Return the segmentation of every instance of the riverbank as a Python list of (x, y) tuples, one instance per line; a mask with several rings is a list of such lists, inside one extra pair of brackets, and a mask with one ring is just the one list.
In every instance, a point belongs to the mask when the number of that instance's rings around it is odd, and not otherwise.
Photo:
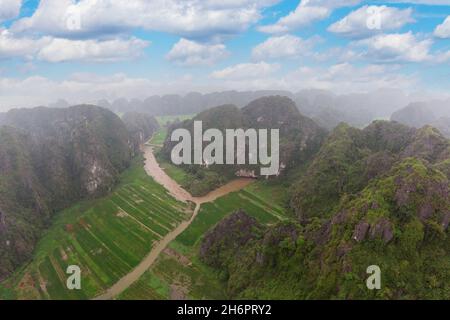
[(111, 287), (103, 294), (95, 298), (97, 300), (106, 300), (113, 299), (129, 287), (141, 277), (154, 263), (158, 257), (170, 243), (174, 240), (190, 226), (197, 216), (200, 210), (201, 204), (209, 203), (228, 194), (242, 190), (255, 180), (243, 178), (234, 180), (202, 197), (194, 197), (185, 190), (175, 181), (170, 177), (166, 173), (160, 166), (155, 157), (152, 146), (146, 145), (142, 149), (145, 159), (145, 163), (144, 167), (147, 174), (152, 177), (155, 181), (161, 185), (177, 200), (183, 202), (191, 202), (195, 204), (195, 208), (190, 220), (182, 222), (173, 230), (167, 234), (155, 245), (151, 251), (141, 262), (140, 264), (129, 273), (123, 277)]

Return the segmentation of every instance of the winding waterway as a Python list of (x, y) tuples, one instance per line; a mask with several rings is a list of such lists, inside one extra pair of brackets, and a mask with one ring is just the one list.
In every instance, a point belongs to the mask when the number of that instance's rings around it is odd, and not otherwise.
[(185, 190), (175, 181), (170, 177), (166, 173), (159, 165), (155, 157), (152, 146), (145, 145), (143, 148), (145, 159), (145, 169), (148, 175), (152, 177), (157, 182), (163, 186), (173, 197), (179, 201), (185, 202), (189, 201), (195, 203), (195, 209), (192, 216), (188, 221), (184, 221), (180, 224), (157, 243), (150, 252), (139, 264), (136, 268), (122, 278), (104, 293), (94, 299), (99, 300), (108, 300), (113, 299), (129, 287), (143, 275), (153, 264), (164, 249), (179, 235), (187, 229), (199, 213), (201, 204), (211, 202), (230, 193), (238, 191), (244, 188), (255, 180), (243, 178), (234, 180), (204, 196), (200, 197), (194, 197)]

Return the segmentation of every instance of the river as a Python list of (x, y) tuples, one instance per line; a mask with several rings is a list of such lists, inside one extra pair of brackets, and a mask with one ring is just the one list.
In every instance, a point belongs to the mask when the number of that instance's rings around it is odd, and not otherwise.
[(166, 173), (160, 166), (155, 157), (152, 146), (145, 145), (143, 148), (145, 159), (145, 169), (147, 174), (160, 184), (177, 200), (183, 202), (192, 202), (196, 205), (193, 214), (189, 220), (185, 221), (180, 224), (157, 243), (150, 252), (139, 264), (136, 268), (122, 278), (104, 293), (94, 299), (97, 300), (108, 300), (113, 299), (129, 287), (143, 275), (153, 264), (164, 249), (179, 235), (187, 229), (199, 213), (201, 205), (205, 203), (211, 202), (230, 193), (238, 191), (244, 188), (253, 182), (253, 179), (242, 178), (234, 180), (204, 196), (200, 197), (194, 197), (185, 190), (175, 181), (170, 177)]

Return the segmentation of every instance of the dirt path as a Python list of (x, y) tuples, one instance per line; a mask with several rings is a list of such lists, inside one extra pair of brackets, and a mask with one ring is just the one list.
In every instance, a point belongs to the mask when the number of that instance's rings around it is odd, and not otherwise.
[(104, 293), (94, 299), (97, 300), (108, 300), (113, 299), (129, 287), (143, 275), (153, 264), (164, 249), (179, 235), (187, 229), (199, 213), (201, 204), (211, 202), (232, 192), (238, 191), (244, 188), (255, 180), (249, 179), (237, 179), (221, 187), (202, 197), (193, 197), (175, 181), (167, 175), (163, 169), (159, 165), (154, 155), (152, 146), (145, 145), (143, 149), (145, 157), (145, 169), (148, 175), (152, 177), (157, 182), (163, 186), (173, 197), (179, 201), (186, 202), (190, 201), (196, 204), (195, 209), (193, 214), (189, 220), (183, 222), (170, 232), (155, 245), (150, 252), (141, 262), (136, 268), (122, 278)]

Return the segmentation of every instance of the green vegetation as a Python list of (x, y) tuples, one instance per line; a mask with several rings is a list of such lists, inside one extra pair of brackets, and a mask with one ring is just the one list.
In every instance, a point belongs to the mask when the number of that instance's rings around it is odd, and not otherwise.
[(56, 213), (83, 199), (99, 197), (109, 193), (117, 182), (119, 174), (129, 167), (134, 150), (131, 146), (133, 140), (123, 122), (113, 112), (94, 106), (82, 105), (68, 108), (54, 109), (48, 108), (16, 109), (4, 114), (0, 126), (0, 254), (0, 279), (6, 277), (30, 259), (36, 242), (51, 222)]
[(166, 140), (167, 134), (167, 128), (163, 127), (155, 133), (149, 143), (152, 145), (160, 147), (163, 145), (165, 140)]
[(171, 123), (176, 122), (188, 120), (192, 118), (193, 118), (194, 115), (190, 114), (192, 115), (185, 115), (167, 116), (160, 116), (156, 117), (157, 120), (161, 126), (165, 126)]
[[(318, 150), (322, 141), (325, 137), (326, 131), (320, 127), (310, 119), (300, 114), (294, 102), (288, 98), (280, 96), (274, 96), (257, 99), (241, 109), (233, 105), (222, 105), (200, 113), (191, 120), (181, 122), (170, 127), (169, 132), (178, 128), (182, 128), (190, 131), (192, 136), (195, 121), (202, 121), (203, 130), (214, 128), (223, 131), (227, 129), (278, 129), (280, 134), (280, 168), (281, 180), (286, 178), (299, 167), (308, 162)], [(202, 196), (231, 180), (236, 176), (236, 172), (241, 171), (248, 176), (259, 176), (260, 165), (216, 165), (205, 167), (186, 165), (179, 166), (189, 175), (182, 186), (195, 196)], [(157, 160), (161, 162), (169, 161), (172, 150), (176, 143), (166, 140)]]
[[(104, 198), (80, 203), (58, 214), (52, 226), (37, 245), (33, 261), (2, 284), (3, 288), (0, 292), (9, 298), (13, 292), (16, 298), (25, 299), (29, 298), (54, 299), (81, 299), (92, 298), (101, 293), (134, 268), (151, 250), (153, 243), (165, 235), (190, 214), (186, 205), (177, 202), (167, 194), (165, 190), (148, 176), (143, 169), (142, 158), (134, 160), (133, 166), (122, 175), (120, 184), (113, 193)], [(66, 289), (65, 282), (67, 278), (65, 271), (68, 265), (79, 265), (82, 270), (82, 291), (70, 291)]]
[[(450, 299), (450, 239), (448, 232), (450, 217), (450, 184), (446, 175), (432, 167), (427, 161), (416, 158), (404, 158), (384, 174), (373, 179), (359, 192), (342, 196), (332, 213), (327, 216), (314, 217), (302, 226), (289, 222), (267, 227), (256, 224), (245, 232), (241, 230), (243, 223), (233, 223), (226, 219), (219, 223), (202, 241), (201, 260), (213, 267), (226, 280), (227, 296), (238, 299)], [(366, 268), (374, 264), (380, 266), (382, 273), (382, 290), (368, 291), (364, 283), (367, 278)], [(437, 152), (433, 149), (424, 155), (421, 148), (413, 147), (424, 157)], [(414, 140), (413, 145), (420, 145), (420, 141)], [(249, 219), (239, 217), (243, 222)]]
[(174, 180), (181, 186), (186, 189), (186, 188), (189, 184), (192, 179), (190, 175), (185, 171), (181, 168), (172, 164), (168, 161), (161, 159), (161, 157), (157, 156), (158, 164), (159, 162), (160, 166), (167, 174), (169, 176)]
[[(163, 299), (176, 298), (201, 299), (223, 299), (227, 298), (226, 288), (224, 283), (217, 272), (200, 261), (198, 256), (199, 246), (205, 233), (225, 217), (237, 210), (244, 209), (263, 224), (270, 225), (289, 218), (284, 206), (284, 200), (280, 189), (268, 186), (264, 183), (258, 182), (237, 193), (232, 193), (211, 203), (204, 204), (195, 220), (165, 251), (150, 270), (133, 285), (120, 295), (118, 299)], [(280, 195), (273, 198), (266, 198), (265, 194), (270, 194), (271, 190)]]
[[(324, 141), (324, 131), (311, 120), (299, 115), (290, 99), (273, 97), (256, 100), (241, 110), (234, 106), (222, 106), (199, 114), (195, 119), (204, 120), (204, 127), (230, 128), (247, 127), (280, 128), (282, 161), (286, 168), (279, 177), (253, 183), (244, 189), (202, 205), (195, 219), (163, 252), (149, 270), (117, 298), (124, 299), (450, 299), (450, 142), (431, 126), (417, 130), (394, 122), (376, 121), (362, 130), (340, 123)], [(40, 179), (49, 167), (65, 177), (60, 163), (47, 163), (29, 151), (39, 149), (32, 146), (27, 134), (13, 128), (0, 127), (0, 196), (0, 231), (11, 224), (11, 208), (20, 204), (8, 234), (21, 235), (14, 239), (15, 248), (24, 248), (38, 238), (40, 230), (51, 226), (38, 244), (31, 260), (0, 284), (0, 298), (41, 299), (89, 299), (103, 292), (132, 270), (151, 250), (154, 243), (192, 215), (192, 205), (179, 203), (145, 173), (141, 156), (134, 160), (130, 169), (118, 175), (130, 159), (123, 142), (128, 135), (115, 135), (95, 112), (87, 133), (79, 128), (74, 162), (88, 166), (100, 159), (112, 160), (105, 168), (115, 168), (114, 174), (106, 177), (108, 196), (98, 199), (85, 200), (55, 215), (53, 202), (47, 202), (48, 193), (67, 204), (83, 195), (79, 191), (73, 199), (54, 189), (73, 190), (63, 181)], [(163, 125), (151, 140), (161, 166), (175, 180), (194, 195), (204, 194), (235, 177), (236, 170), (249, 167), (219, 167), (173, 166), (166, 160), (171, 144), (166, 140), (168, 132), (178, 126), (191, 128), (192, 120), (166, 126), (174, 117), (158, 119)], [(80, 265), (83, 274), (81, 291), (67, 291), (65, 284), (67, 265)], [(382, 290), (371, 291), (366, 288), (367, 268), (376, 264), (382, 269)], [(128, 114), (127, 127), (141, 138), (141, 129), (154, 122), (149, 118), (142, 122), (139, 116)], [(106, 140), (93, 148), (102, 152), (86, 159), (80, 156), (97, 137)], [(10, 259), (0, 262), (0, 275), (15, 268)], [(4, 232), (0, 232), (1, 251), (10, 245)], [(48, 142), (43, 144), (43, 153), (57, 150)], [(45, 169), (41, 172), (34, 170), (34, 162)], [(116, 124), (117, 118), (103, 115)]]
[(154, 117), (147, 114), (143, 114), (134, 112), (128, 112), (123, 114), (121, 118), (125, 125), (134, 143), (133, 150), (135, 154), (138, 153), (140, 148), (143, 143), (147, 142), (147, 139), (152, 136), (157, 132), (160, 127), (159, 123), (157, 121)]

